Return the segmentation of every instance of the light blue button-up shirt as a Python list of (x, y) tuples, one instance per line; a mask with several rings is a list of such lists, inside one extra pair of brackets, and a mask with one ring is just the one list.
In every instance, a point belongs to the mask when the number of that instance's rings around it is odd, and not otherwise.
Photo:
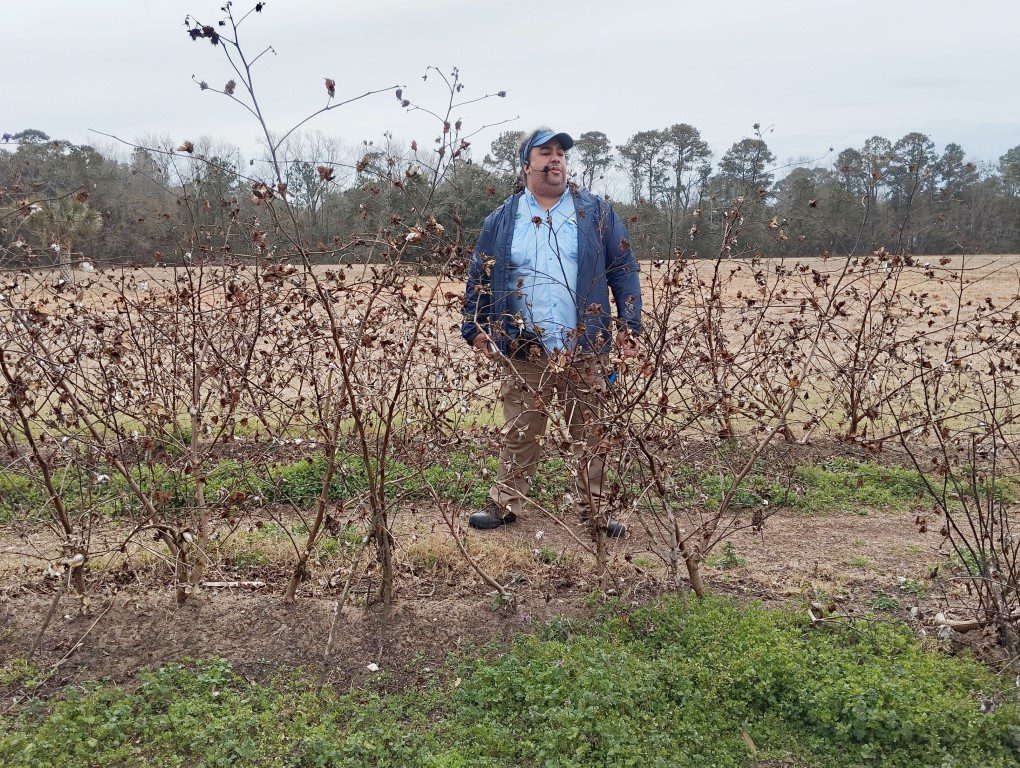
[(575, 206), (569, 188), (548, 212), (541, 207), (530, 190), (526, 189), (519, 201), (514, 225), (510, 263), (510, 281), (512, 310), (523, 319), (525, 329), (538, 335), (548, 352), (574, 346), (567, 336), (578, 324), (578, 314), (575, 296), (578, 266), (578, 235)]

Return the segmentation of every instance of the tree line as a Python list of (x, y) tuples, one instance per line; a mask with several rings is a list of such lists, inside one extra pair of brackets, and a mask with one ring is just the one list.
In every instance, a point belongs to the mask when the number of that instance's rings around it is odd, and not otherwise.
[(1006, 152), (996, 165), (982, 167), (968, 159), (959, 143), (948, 143), (940, 153), (928, 135), (912, 131), (896, 141), (873, 135), (862, 146), (845, 148), (830, 162), (796, 167), (780, 177), (773, 154), (756, 125), (755, 136), (736, 141), (713, 166), (711, 150), (696, 127), (682, 123), (658, 130), (640, 131), (615, 148), (601, 131), (581, 134), (573, 151), (582, 181), (593, 186), (615, 168), (622, 171), (629, 183), (628, 209), (633, 226), (648, 248), (666, 254), (678, 248), (710, 254), (717, 240), (719, 218), (741, 200), (748, 249), (759, 248), (775, 255), (830, 253), (842, 255), (881, 248), (903, 253), (1016, 252), (1020, 239), (1020, 145)]
[[(719, 249), (727, 213), (738, 207), (743, 221), (740, 252), (768, 255), (856, 254), (881, 248), (900, 253), (1007, 253), (1020, 251), (1020, 145), (1007, 151), (995, 165), (972, 163), (959, 143), (949, 143), (941, 152), (927, 135), (914, 131), (894, 141), (876, 135), (835, 155), (835, 159), (782, 171), (761, 132), (734, 143), (717, 161), (697, 128), (681, 122), (664, 129), (639, 131), (617, 146), (600, 130), (579, 134), (569, 160), (575, 183), (612, 197), (627, 220), (635, 249), (641, 258), (662, 258), (681, 252), (689, 256), (710, 256)], [(258, 218), (259, 197), (252, 192), (267, 174), (266, 160), (245, 160), (237, 146), (207, 138), (177, 144), (167, 138), (151, 138), (126, 153), (51, 138), (41, 130), (30, 129), (2, 137), (0, 156), (0, 259), (5, 266), (41, 266), (90, 259), (110, 263), (170, 263), (198, 250), (251, 254), (251, 245), (239, 234)], [(377, 234), (398, 235), (428, 206), (441, 226), (462, 228), (470, 238), (488, 212), (512, 190), (520, 169), (517, 148), (523, 132), (503, 131), (482, 154), (465, 141), (452, 171), (435, 185), (414, 159), (419, 149), (385, 134), (382, 141), (350, 145), (323, 133), (306, 133), (289, 142), (279, 194), (287, 195), (310, 240), (328, 260), (343, 242), (345, 257), (371, 259)], [(182, 242), (177, 233), (197, 227), (206, 237)], [(266, 231), (271, 253), (274, 232)]]

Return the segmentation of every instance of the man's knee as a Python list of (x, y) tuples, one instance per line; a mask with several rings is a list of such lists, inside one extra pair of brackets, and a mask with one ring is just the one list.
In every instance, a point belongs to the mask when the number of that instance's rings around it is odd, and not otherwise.
[(503, 446), (512, 455), (517, 456), (524, 455), (541, 450), (541, 445), (544, 434), (544, 429), (535, 429), (536, 424), (511, 424), (503, 429)]
[(528, 407), (527, 403), (518, 401), (506, 410), (507, 419), (502, 431), (504, 443), (508, 445), (523, 448), (539, 441), (546, 431), (548, 417), (544, 409), (536, 407)]

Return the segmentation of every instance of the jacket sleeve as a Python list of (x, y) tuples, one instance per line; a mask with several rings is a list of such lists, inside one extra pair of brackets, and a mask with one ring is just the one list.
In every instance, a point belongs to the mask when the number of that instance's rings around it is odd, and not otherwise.
[(607, 282), (616, 305), (618, 318), (636, 334), (642, 332), (641, 313), (642, 308), (640, 278), (638, 265), (630, 245), (627, 230), (613, 208), (610, 205), (605, 223), (605, 239)]
[(478, 334), (483, 331), (490, 335), (491, 311), (491, 260), (494, 250), (496, 216), (494, 212), (486, 218), (472, 255), (467, 282), (461, 330), (462, 336), (470, 345)]

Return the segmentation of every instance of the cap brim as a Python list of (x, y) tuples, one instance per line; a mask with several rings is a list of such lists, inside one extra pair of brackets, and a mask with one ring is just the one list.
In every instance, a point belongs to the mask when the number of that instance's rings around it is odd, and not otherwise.
[(547, 131), (543, 131), (538, 133), (530, 139), (528, 143), (521, 147), (520, 158), (522, 165), (527, 165), (531, 150), (554, 141), (557, 141), (565, 151), (570, 150), (574, 145), (574, 140), (569, 134), (561, 132), (553, 134), (543, 141), (539, 142), (537, 139)]
[(553, 141), (558, 141), (564, 150), (570, 150), (574, 145), (574, 141), (569, 134), (560, 132), (556, 134), (541, 144), (534, 146), (543, 146), (543, 145)]

